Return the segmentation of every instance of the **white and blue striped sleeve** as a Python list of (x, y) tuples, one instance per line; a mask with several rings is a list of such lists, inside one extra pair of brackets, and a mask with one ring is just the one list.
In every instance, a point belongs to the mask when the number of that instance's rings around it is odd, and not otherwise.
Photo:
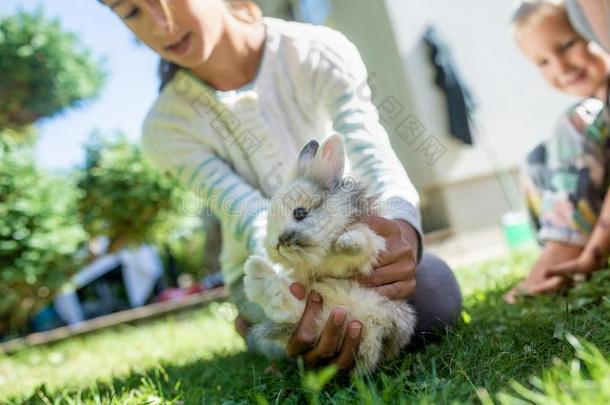
[(221, 222), (224, 237), (232, 238), (235, 249), (231, 252), (231, 267), (223, 266), (226, 283), (231, 284), (241, 276), (243, 270), (239, 264), (244, 262), (253, 253), (261, 254), (263, 250), (262, 242), (266, 225), (266, 212), (268, 208), (268, 200), (234, 171), (227, 162), (220, 157), (207, 145), (189, 133), (190, 128), (182, 123), (177, 117), (165, 117), (151, 113), (144, 123), (142, 143), (145, 154), (162, 171), (176, 177), (192, 191), (191, 197), (197, 200), (188, 202), (209, 209)]
[(329, 45), (321, 53), (314, 81), (317, 93), (321, 95), (335, 131), (344, 137), (347, 155), (352, 171), (363, 181), (372, 186), (374, 192), (379, 193), (383, 216), (390, 219), (403, 219), (413, 226), (420, 238), (418, 257), (421, 257), (422, 242), (421, 217), (419, 206), (419, 195), (394, 151), (385, 128), (380, 124), (377, 110), (371, 99), (371, 93), (367, 80), (367, 70), (356, 47), (340, 33), (334, 32), (334, 41), (329, 41)]

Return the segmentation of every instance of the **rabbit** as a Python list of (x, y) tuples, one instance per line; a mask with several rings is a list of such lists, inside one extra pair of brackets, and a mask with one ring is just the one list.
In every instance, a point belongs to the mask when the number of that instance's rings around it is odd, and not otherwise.
[(271, 198), (264, 244), (267, 257), (251, 256), (245, 263), (244, 289), (247, 298), (261, 306), (270, 321), (259, 325), (255, 331), (262, 338), (277, 341), (285, 348), (299, 323), (306, 304), (293, 296), (288, 287), (294, 281), (302, 283), (307, 291), (316, 290), (323, 298), (323, 310), (316, 322), (316, 332), (318, 337), (333, 308), (340, 306), (347, 310), (348, 318), (345, 324), (355, 318), (363, 324), (360, 347), (356, 356), (360, 371), (373, 371), (382, 360), (396, 356), (409, 341), (413, 333), (416, 319), (414, 309), (405, 301), (393, 301), (351, 279), (358, 274), (370, 275), (377, 263), (378, 256), (385, 248), (385, 240), (362, 222), (364, 217), (376, 212), (376, 196), (369, 194), (366, 187), (344, 176), (345, 154), (343, 140), (339, 135), (331, 135), (320, 145), (315, 140), (308, 143), (300, 152), (294, 177)]

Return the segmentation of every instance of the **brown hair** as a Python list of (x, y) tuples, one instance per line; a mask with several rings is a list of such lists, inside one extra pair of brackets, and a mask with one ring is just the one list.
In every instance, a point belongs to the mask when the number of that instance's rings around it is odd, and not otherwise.
[(544, 18), (550, 15), (564, 14), (567, 19), (567, 12), (563, 0), (521, 0), (516, 4), (511, 19), (511, 31), (514, 37), (518, 34), (521, 29), (529, 25), (537, 23)]
[[(262, 11), (252, 0), (224, 0), (224, 2), (231, 13), (236, 19), (245, 23), (255, 23), (260, 21), (262, 17)], [(158, 70), (161, 83), (159, 90), (160, 91), (166, 86), (180, 68), (180, 66), (163, 59), (161, 59)], [(162, 6), (171, 24), (171, 10), (168, 6), (168, 0), (160, 0)]]

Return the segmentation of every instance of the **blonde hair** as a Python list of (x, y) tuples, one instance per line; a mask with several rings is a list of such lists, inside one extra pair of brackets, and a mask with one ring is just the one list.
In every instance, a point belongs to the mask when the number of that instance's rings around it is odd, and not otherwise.
[(546, 17), (561, 14), (567, 16), (567, 11), (563, 0), (520, 0), (515, 5), (510, 24), (512, 34), (515, 36), (524, 28), (538, 23)]

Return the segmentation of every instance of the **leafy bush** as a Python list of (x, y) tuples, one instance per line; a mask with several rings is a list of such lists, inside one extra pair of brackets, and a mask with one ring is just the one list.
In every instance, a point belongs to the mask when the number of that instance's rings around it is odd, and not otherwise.
[(145, 159), (139, 146), (131, 143), (122, 135), (118, 134), (114, 139), (94, 136), (86, 147), (86, 161), (78, 180), (77, 185), (82, 192), (78, 201), (80, 218), (86, 230), (91, 237), (107, 236), (110, 240), (109, 252), (114, 252), (128, 245), (149, 242), (165, 241), (175, 226), (177, 219), (181, 216), (180, 209), (184, 191), (175, 179), (163, 175)]
[(58, 289), (79, 266), (74, 257), (79, 247), (85, 240), (86, 236), (77, 219), (74, 203), (76, 199), (76, 190), (73, 184), (65, 179), (46, 175), (36, 167), (30, 148), (16, 143), (8, 137), (4, 137), (0, 135), (0, 219), (0, 302), (0, 335), (4, 331), (21, 327), (30, 314), (46, 303), (56, 289)]
[(200, 225), (200, 229), (191, 233), (178, 237), (168, 241), (167, 246), (170, 250), (174, 260), (174, 265), (177, 272), (181, 274), (188, 274), (195, 280), (199, 280), (203, 277), (212, 273), (211, 269), (207, 267), (208, 252), (205, 251), (207, 236)]
[(12, 16), (0, 18), (0, 95), (0, 129), (25, 127), (44, 117), (50, 117), (69, 107), (74, 107), (84, 100), (97, 96), (103, 84), (105, 76), (86, 50), (82, 50), (75, 35), (64, 32), (59, 22), (47, 20), (40, 9), (33, 13), (20, 12)]

